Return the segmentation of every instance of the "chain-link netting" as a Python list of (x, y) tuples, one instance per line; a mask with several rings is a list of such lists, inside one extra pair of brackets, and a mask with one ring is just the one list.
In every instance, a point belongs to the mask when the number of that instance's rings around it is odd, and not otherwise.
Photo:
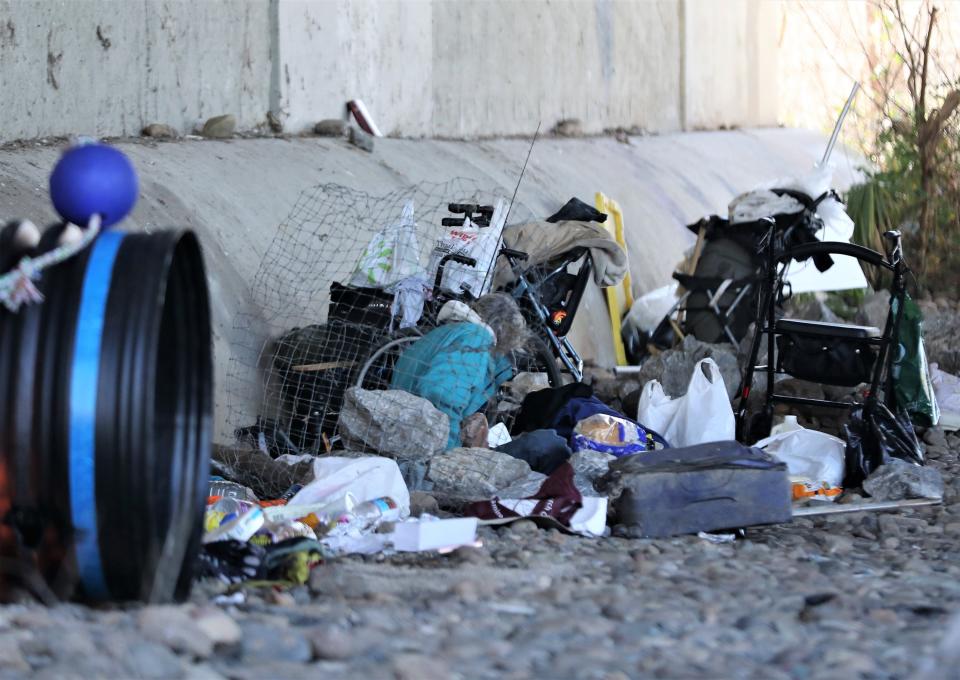
[(228, 431), (221, 434), (223, 440), (235, 439), (236, 445), (215, 453), (218, 469), (267, 497), (282, 494), (293, 475), (287, 465), (271, 460), (287, 454), (363, 451), (415, 462), (463, 442), (486, 446), (486, 427), (478, 428), (476, 417), (462, 426), (471, 414), (482, 413), (487, 425), (507, 420), (519, 403), (508, 383), (518, 372), (543, 370), (545, 362), (556, 364), (514, 300), (508, 294), (488, 297), (505, 222), (529, 222), (532, 214), (502, 190), (484, 188), (474, 181), (457, 179), (441, 183), (422, 183), (379, 196), (329, 183), (305, 191), (278, 230), (251, 285), (252, 307), (258, 312), (237, 318), (227, 383)]

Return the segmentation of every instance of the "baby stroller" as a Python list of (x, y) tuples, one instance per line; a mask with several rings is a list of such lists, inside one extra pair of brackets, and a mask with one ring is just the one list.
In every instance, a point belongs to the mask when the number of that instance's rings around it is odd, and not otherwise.
[[(740, 344), (755, 317), (763, 266), (763, 245), (770, 229), (770, 220), (755, 217), (764, 211), (759, 205), (752, 210), (740, 210), (735, 199), (732, 208), (739, 218), (734, 221), (713, 214), (687, 227), (698, 236), (692, 259), (693, 273), (678, 271), (672, 275), (679, 285), (679, 297), (653, 332), (645, 337), (625, 327), (624, 339), (635, 360), (644, 358), (651, 347), (661, 351), (674, 346), (688, 334), (703, 342)], [(779, 248), (792, 248), (803, 244), (819, 242), (817, 236), (824, 226), (816, 210), (823, 201), (837, 195), (831, 190), (815, 198), (794, 189), (776, 188), (744, 194), (748, 198), (758, 195), (770, 206), (777, 206), (787, 211), (774, 214), (772, 219)], [(827, 255), (816, 255), (814, 261), (819, 271), (825, 271), (833, 263)], [(777, 300), (778, 306), (790, 297), (789, 283)]]

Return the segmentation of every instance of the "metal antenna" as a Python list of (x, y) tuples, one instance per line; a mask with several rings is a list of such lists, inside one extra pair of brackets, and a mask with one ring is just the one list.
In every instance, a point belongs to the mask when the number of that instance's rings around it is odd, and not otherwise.
[(825, 167), (831, 155), (844, 121), (857, 94), (860, 88), (859, 82), (854, 82), (853, 86), (836, 123), (822, 158), (817, 167)]
[(508, 210), (504, 219), (503, 224), (506, 225), (521, 183), (535, 143), (537, 139), (542, 123), (542, 120), (539, 121), (525, 160), (520, 173)]

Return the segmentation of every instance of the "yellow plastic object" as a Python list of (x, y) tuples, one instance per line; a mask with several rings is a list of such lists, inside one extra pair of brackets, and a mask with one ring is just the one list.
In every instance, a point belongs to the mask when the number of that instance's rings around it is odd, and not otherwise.
[[(626, 356), (621, 334), (622, 317), (631, 307), (634, 301), (632, 291), (632, 282), (628, 268), (621, 285), (604, 288), (607, 301), (611, 324), (611, 328), (617, 364), (622, 366), (627, 364)], [(623, 215), (618, 203), (606, 196), (601, 192), (597, 192), (595, 196), (596, 209), (612, 217), (612, 225), (610, 219), (605, 224), (625, 253), (628, 253), (624, 237)]]

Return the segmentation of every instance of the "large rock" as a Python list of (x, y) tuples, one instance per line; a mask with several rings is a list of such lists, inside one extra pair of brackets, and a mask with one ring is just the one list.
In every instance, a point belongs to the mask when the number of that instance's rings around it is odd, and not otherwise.
[(316, 123), (313, 129), (314, 133), (320, 136), (331, 137), (343, 137), (347, 135), (348, 125), (343, 119), (325, 119)]
[(513, 400), (520, 402), (531, 392), (549, 388), (549, 383), (547, 374), (542, 372), (528, 372), (524, 371), (519, 373), (509, 381), (504, 383), (503, 387)]
[(723, 378), (727, 392), (731, 399), (736, 395), (740, 380), (740, 371), (737, 359), (736, 348), (728, 344), (714, 344), (701, 342), (692, 336), (687, 336), (678, 348), (665, 351), (643, 363), (639, 376), (641, 386), (650, 380), (659, 380), (666, 394), (671, 397), (678, 397), (685, 394), (694, 368), (698, 361), (705, 358), (712, 358), (717, 364)]
[(960, 315), (955, 305), (943, 302), (936, 304), (929, 301), (919, 301), (919, 305), (923, 314), (924, 346), (928, 362), (937, 363), (940, 369), (949, 373), (956, 374), (960, 373), (960, 343), (956, 342), (960, 334)]
[(598, 494), (593, 483), (608, 472), (609, 463), (617, 458), (611, 454), (597, 451), (581, 450), (573, 453), (569, 460), (575, 472), (574, 483), (578, 490), (585, 496), (593, 496)]
[(855, 321), (860, 325), (873, 326), (883, 330), (885, 325), (889, 309), (890, 299), (889, 291), (885, 290), (868, 292), (857, 313)]
[(942, 499), (944, 491), (944, 483), (939, 471), (929, 466), (919, 466), (897, 459), (893, 459), (875, 470), (863, 484), (864, 490), (877, 500), (900, 500), (914, 498)]
[(202, 136), (209, 138), (217, 138), (219, 139), (232, 137), (236, 129), (237, 122), (235, 117), (231, 114), (226, 114), (215, 116), (207, 120), (204, 124), (201, 130)]
[(400, 390), (366, 390), (352, 386), (346, 392), (339, 420), (339, 433), (348, 447), (372, 451), (404, 461), (424, 460), (445, 449), (449, 435), (449, 418), (438, 410), (427, 400)]
[(355, 126), (349, 126), (348, 133), (348, 141), (353, 145), (367, 152), (372, 152), (374, 148), (374, 137)]
[(501, 498), (508, 499), (519, 499), (531, 497), (539, 491), (548, 476), (540, 472), (530, 471), (526, 476), (511, 483), (508, 487), (498, 490), (495, 495)]
[(198, 623), (194, 612), (186, 606), (162, 605), (152, 605), (144, 608), (138, 613), (138, 628), (144, 637), (164, 645), (176, 652), (183, 653), (202, 659), (209, 657), (213, 653), (214, 642)]
[(149, 137), (157, 139), (175, 139), (179, 137), (177, 130), (172, 127), (172, 126), (160, 123), (151, 123), (144, 127), (141, 134), (146, 137)]
[(526, 477), (531, 471), (529, 465), (524, 461), (503, 453), (483, 448), (454, 448), (444, 454), (435, 456), (430, 460), (428, 476), (433, 483), (435, 492), (464, 499), (479, 500), (490, 498), (500, 490), (507, 488), (514, 482)]

